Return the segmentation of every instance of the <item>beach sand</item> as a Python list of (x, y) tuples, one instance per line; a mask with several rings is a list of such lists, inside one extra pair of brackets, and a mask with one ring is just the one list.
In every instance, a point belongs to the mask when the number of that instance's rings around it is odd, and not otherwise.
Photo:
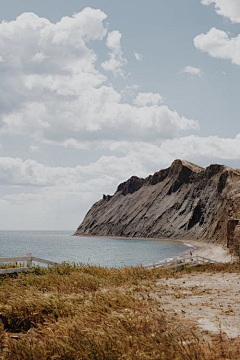
[(236, 257), (232, 258), (231, 254), (229, 253), (229, 249), (220, 244), (210, 243), (204, 241), (182, 240), (181, 241), (194, 247), (193, 249), (189, 247), (189, 252), (190, 254), (190, 250), (194, 255), (198, 255), (218, 262), (231, 262), (232, 260), (236, 260)]

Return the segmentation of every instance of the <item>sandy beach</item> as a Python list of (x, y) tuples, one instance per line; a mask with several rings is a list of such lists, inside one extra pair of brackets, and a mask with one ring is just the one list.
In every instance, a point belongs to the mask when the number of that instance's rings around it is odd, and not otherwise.
[(210, 243), (203, 241), (183, 240), (181, 240), (181, 241), (194, 247), (195, 248), (190, 248), (189, 253), (190, 251), (195, 254), (193, 255), (198, 255), (215, 261), (222, 262), (226, 262), (224, 263), (231, 262), (234, 258), (232, 259), (230, 252), (229, 254), (229, 249), (228, 249), (221, 244)]

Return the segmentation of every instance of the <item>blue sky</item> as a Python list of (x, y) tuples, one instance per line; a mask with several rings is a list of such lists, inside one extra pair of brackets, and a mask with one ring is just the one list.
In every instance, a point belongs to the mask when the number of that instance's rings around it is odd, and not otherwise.
[(183, 158), (203, 166), (213, 163), (220, 163), (240, 168), (239, 88), (240, 78), (240, 6), (239, 0), (154, 0), (150, 2), (133, 0), (117, 2), (109, 1), (64, 1), (2, 0), (0, 4), (0, 73), (1, 77), (0, 94), (0, 228), (5, 229), (75, 229), (90, 206), (105, 193), (113, 193), (118, 183), (133, 175), (144, 177), (169, 165), (176, 158)]

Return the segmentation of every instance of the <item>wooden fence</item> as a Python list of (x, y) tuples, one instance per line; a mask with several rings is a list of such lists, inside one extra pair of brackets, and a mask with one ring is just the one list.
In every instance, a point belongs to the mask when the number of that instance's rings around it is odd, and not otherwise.
[(188, 267), (186, 266), (191, 267), (204, 264), (211, 263), (219, 263), (219, 262), (197, 255), (193, 256), (187, 256), (179, 257), (169, 260), (167, 260), (156, 263), (149, 265), (145, 266), (148, 268), (153, 268), (155, 267), (164, 268), (171, 269), (169, 268)]
[(35, 257), (30, 253), (29, 252), (26, 256), (14, 257), (8, 257), (0, 258), (0, 264), (9, 263), (11, 264), (16, 263), (16, 265), (20, 264), (19, 267), (0, 269), (0, 274), (7, 274), (19, 272), (25, 272), (29, 270), (32, 266), (34, 261), (35, 262), (46, 264), (49, 266), (58, 266), (59, 264), (55, 262)]
[[(8, 263), (12, 264), (13, 263), (20, 264), (19, 267), (11, 268), (0, 269), (0, 274), (7, 274), (19, 272), (25, 272), (29, 270), (32, 266), (33, 262), (43, 263), (49, 266), (58, 266), (61, 265), (55, 262), (35, 257), (30, 253), (25, 256), (17, 257), (10, 257), (0, 258), (0, 264)], [(204, 264), (211, 263), (219, 263), (219, 262), (203, 257), (196, 255), (194, 256), (185, 256), (159, 262), (149, 265), (144, 266), (147, 268), (152, 268), (156, 267), (170, 269), (170, 268), (187, 267), (191, 267)]]

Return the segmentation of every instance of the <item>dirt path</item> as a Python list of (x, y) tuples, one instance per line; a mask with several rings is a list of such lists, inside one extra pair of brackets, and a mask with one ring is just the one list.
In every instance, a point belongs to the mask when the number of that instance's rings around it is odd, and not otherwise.
[(203, 333), (208, 334), (219, 333), (220, 329), (231, 338), (239, 337), (240, 342), (240, 278), (239, 274), (233, 273), (199, 273), (195, 274), (183, 275), (179, 278), (162, 280), (158, 282), (159, 288), (152, 296), (159, 297), (163, 310), (172, 315), (191, 322), (199, 328)]

